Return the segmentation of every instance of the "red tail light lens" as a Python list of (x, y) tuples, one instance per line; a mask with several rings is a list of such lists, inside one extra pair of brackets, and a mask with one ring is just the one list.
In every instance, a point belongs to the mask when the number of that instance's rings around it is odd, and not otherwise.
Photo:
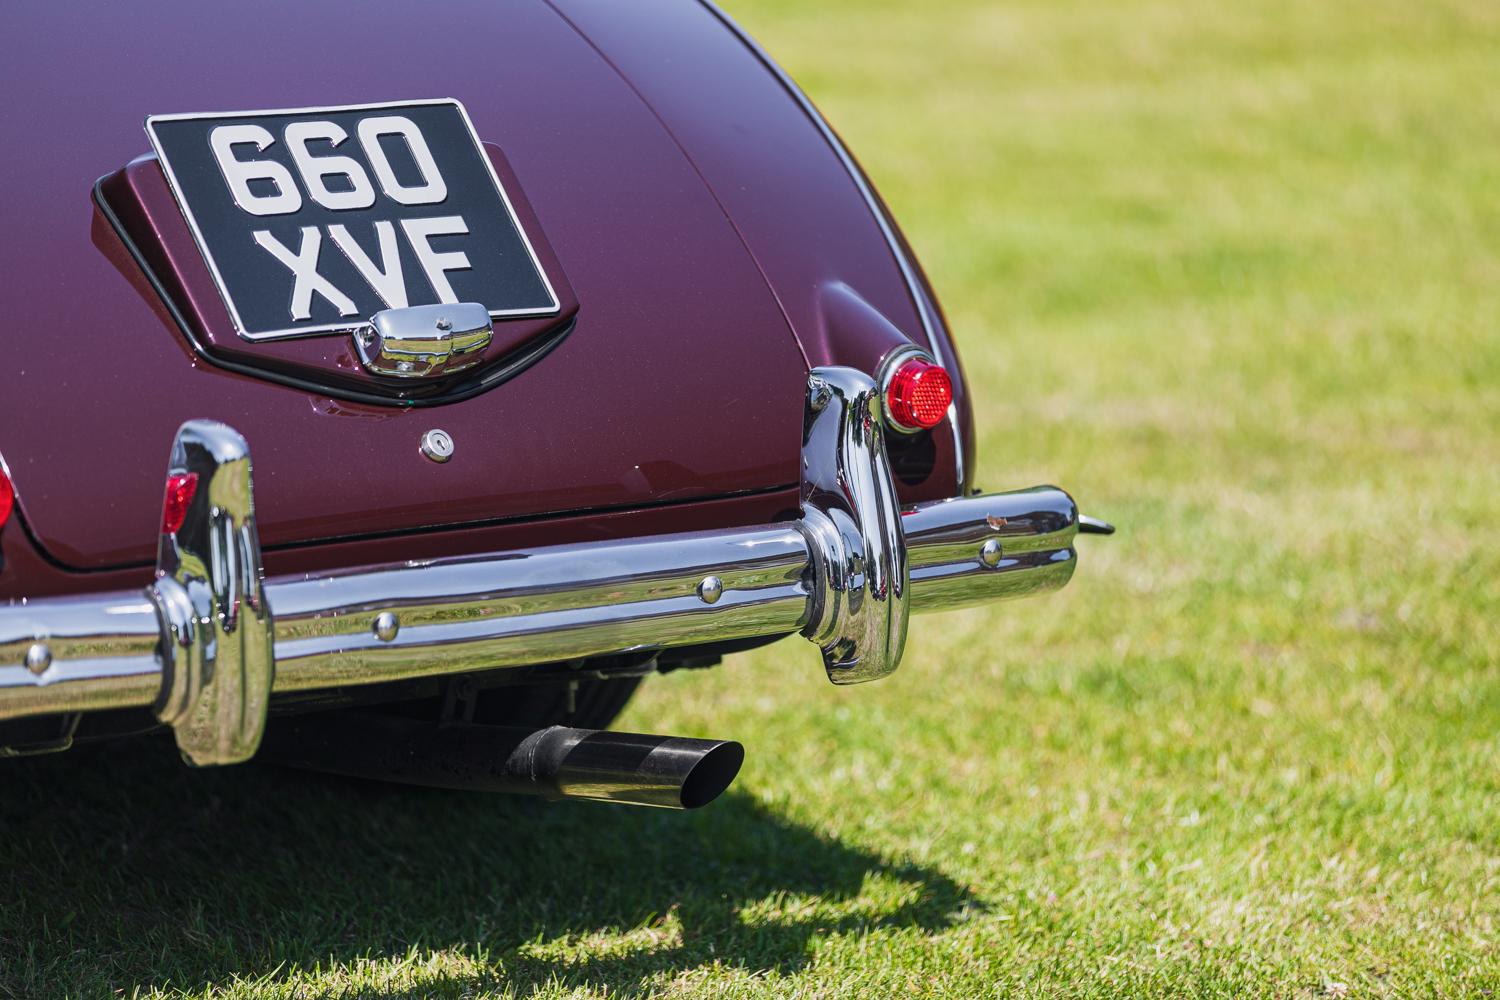
[(952, 402), (952, 381), (945, 369), (923, 357), (912, 357), (899, 365), (889, 377), (884, 398), (887, 415), (896, 429), (909, 432), (929, 429), (941, 422)]
[(3, 469), (0, 469), (0, 528), (6, 523), (12, 512), (14, 503), (14, 490), (12, 484), (6, 475)]
[(175, 534), (181, 527), (198, 485), (198, 476), (195, 472), (169, 475), (166, 485), (163, 507), (162, 532), (168, 534)]

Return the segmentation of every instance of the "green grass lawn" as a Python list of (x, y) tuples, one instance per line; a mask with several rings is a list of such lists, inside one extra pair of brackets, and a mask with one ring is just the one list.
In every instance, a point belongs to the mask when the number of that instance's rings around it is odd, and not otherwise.
[(245, 768), (189, 773), (156, 745), (82, 751), (10, 771), (0, 801), (0, 992), (204, 996), (726, 996), (1047, 995), (1471, 996), (1500, 985), (1500, 9), (1492, 0), (963, 2), (738, 0), (730, 8), (801, 81), (858, 153), (897, 214), (944, 299), (976, 393), (983, 487), (1065, 484), (1088, 511), (1122, 525), (1114, 539), (1083, 539), (1079, 572), (1061, 595), (917, 622), (902, 670), (880, 684), (835, 690), (802, 640), (648, 683), (621, 727), (741, 738), (750, 758), (735, 791), (690, 816), (380, 788)]

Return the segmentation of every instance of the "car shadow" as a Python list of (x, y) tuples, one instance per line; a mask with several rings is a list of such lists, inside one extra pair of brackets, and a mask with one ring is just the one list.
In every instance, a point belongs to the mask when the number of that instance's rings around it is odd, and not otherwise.
[[(972, 894), (936, 871), (848, 846), (775, 814), (744, 793), (732, 791), (703, 811), (687, 814), (584, 803), (558, 803), (390, 786), (252, 766), (194, 771), (179, 764), (169, 740), (139, 740), (0, 765), (0, 993), (33, 996), (213, 986), (284, 978), (292, 968), (361, 969), (357, 995), (421, 996), (511, 985), (520, 995), (554, 983), (636, 996), (676, 974), (715, 963), (757, 972), (792, 972), (807, 963), (820, 937), (895, 926), (937, 931), (979, 908)], [(380, 981), (379, 962), (396, 965), (431, 948), (458, 954), (443, 970)]]

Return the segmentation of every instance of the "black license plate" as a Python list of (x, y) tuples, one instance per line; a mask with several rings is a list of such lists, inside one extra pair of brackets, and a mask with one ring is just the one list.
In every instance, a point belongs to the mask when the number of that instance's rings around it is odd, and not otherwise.
[(495, 318), (548, 315), (559, 311), (559, 301), (463, 106), (453, 99), (344, 107), (218, 114), (157, 115), (147, 118), (146, 129), (170, 184), (241, 337), (257, 340), (342, 332), (360, 328), (376, 311), (447, 302), (481, 302)]

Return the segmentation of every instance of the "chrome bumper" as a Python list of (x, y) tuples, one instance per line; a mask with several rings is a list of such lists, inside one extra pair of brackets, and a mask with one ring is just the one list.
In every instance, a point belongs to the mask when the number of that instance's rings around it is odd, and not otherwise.
[(1067, 493), (1048, 487), (898, 508), (884, 447), (882, 406), (873, 380), (850, 368), (822, 368), (810, 375), (803, 449), (802, 517), (782, 524), (540, 548), (264, 580), (255, 526), (249, 452), (242, 436), (222, 424), (194, 420), (183, 426), (174, 445), (169, 473), (196, 475), (197, 487), (181, 529), (160, 539), (157, 581), (144, 591), (15, 602), (0, 607), (0, 718), (148, 706), (174, 730), (184, 757), (197, 764), (231, 763), (252, 757), (259, 744), (271, 694), (372, 683), (799, 632), (820, 646), (830, 680), (847, 684), (885, 676), (901, 659), (909, 613), (949, 609), (1061, 587), (1074, 571), (1078, 511)]

